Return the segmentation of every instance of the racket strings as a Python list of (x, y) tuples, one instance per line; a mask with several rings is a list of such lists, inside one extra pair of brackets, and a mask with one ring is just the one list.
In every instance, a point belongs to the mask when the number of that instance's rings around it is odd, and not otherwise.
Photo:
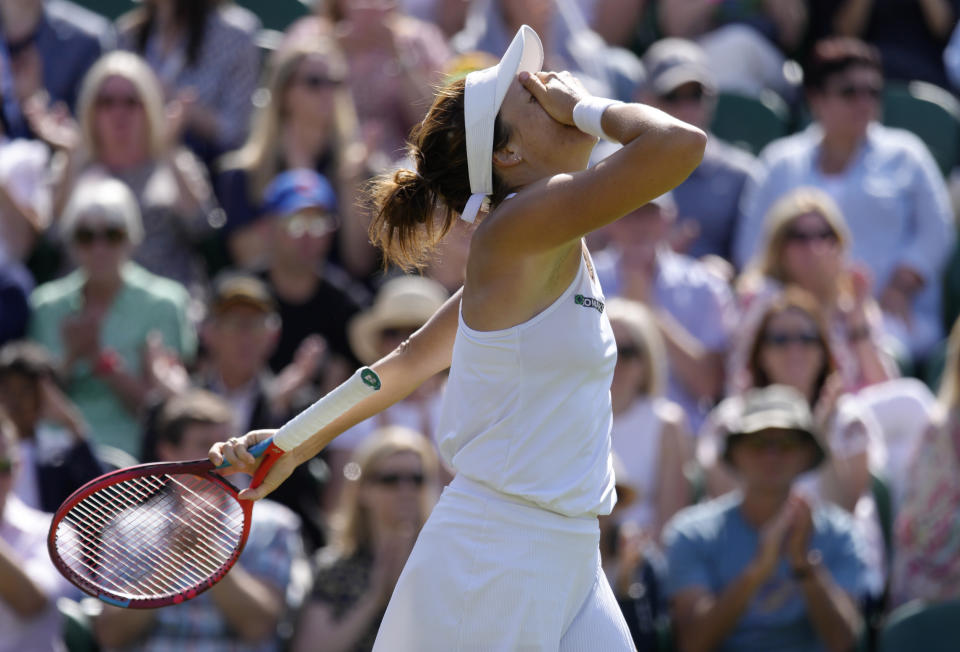
[(223, 486), (203, 476), (191, 474), (140, 475), (105, 487), (83, 499), (67, 513), (57, 528), (56, 545), (62, 559), (75, 574), (104, 592), (134, 598), (160, 597), (184, 592), (207, 580), (226, 564), (237, 549), (242, 535), (244, 514), (235, 497)]

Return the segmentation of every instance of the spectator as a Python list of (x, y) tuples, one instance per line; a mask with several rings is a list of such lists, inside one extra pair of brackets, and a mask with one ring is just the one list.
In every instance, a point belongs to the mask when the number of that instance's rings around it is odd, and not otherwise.
[(253, 13), (233, 3), (214, 0), (149, 0), (117, 20), (120, 46), (140, 54), (155, 72), (161, 83), (167, 100), (177, 100), (182, 116), (185, 142), (206, 162), (240, 145), (246, 137), (251, 109), (251, 98), (256, 88), (260, 65), (260, 56), (254, 38), (260, 28), (260, 22)]
[(366, 290), (356, 283), (340, 268), (327, 260), (338, 220), (337, 214), (339, 203), (332, 187), (326, 179), (312, 170), (296, 169), (281, 173), (272, 181), (266, 191), (263, 208), (271, 224), (269, 266), (261, 274), (276, 300), (281, 321), (281, 330), (276, 349), (270, 360), (271, 368), (278, 374), (296, 358), (296, 352), (310, 335), (323, 336), (328, 354), (321, 370), (321, 385), (331, 388), (347, 377), (357, 365), (347, 339), (346, 324), (367, 300)]
[(898, 0), (841, 0), (833, 4), (831, 25), (837, 35), (861, 38), (879, 49), (885, 78), (904, 82), (922, 80), (947, 89), (948, 85), (943, 56), (944, 50), (957, 19), (957, 11), (960, 6), (955, 0), (928, 0), (921, 2), (902, 2)]
[(764, 89), (771, 89), (789, 98), (792, 86), (784, 73), (785, 54), (792, 54), (800, 44), (805, 32), (807, 17), (806, 3), (802, 0), (789, 0), (759, 3), (748, 0), (727, 0), (690, 2), (682, 0), (664, 0), (659, 7), (659, 23), (664, 35), (696, 40), (703, 48), (717, 84), (721, 90), (757, 94)]
[(657, 541), (663, 526), (676, 511), (689, 504), (692, 495), (683, 469), (691, 457), (690, 435), (682, 408), (663, 397), (667, 364), (665, 346), (650, 311), (642, 305), (624, 299), (614, 298), (607, 302), (606, 310), (616, 339), (618, 356), (611, 387), (611, 397), (614, 416), (611, 437), (613, 450), (618, 456), (638, 495), (629, 507), (623, 506), (618, 511), (618, 521), (628, 521), (641, 528)]
[(69, 123), (54, 124), (55, 119), (48, 115), (31, 116), (41, 136), (60, 149), (57, 177), (54, 184), (54, 213), (60, 215), (68, 197), (87, 177), (108, 175), (123, 181), (134, 193), (143, 219), (145, 234), (143, 243), (134, 254), (134, 259), (150, 271), (181, 282), (197, 297), (205, 291), (206, 273), (196, 245), (212, 231), (210, 222), (215, 204), (205, 171), (193, 155), (176, 143), (179, 118), (167, 119), (158, 80), (144, 61), (132, 53), (115, 51), (103, 56), (85, 76), (78, 104), (79, 126)]
[(471, 6), (463, 30), (452, 38), (452, 45), (457, 52), (463, 53), (477, 50), (494, 54), (503, 52), (515, 32), (523, 23), (531, 26), (544, 41), (544, 70), (570, 70), (593, 95), (631, 101), (643, 79), (643, 67), (634, 55), (626, 50), (607, 46), (601, 37), (590, 29), (576, 2), (572, 0), (529, 0), (522, 2), (507, 0), (475, 0)]
[(103, 466), (96, 458), (88, 442), (88, 428), (75, 405), (66, 397), (58, 386), (53, 361), (41, 347), (31, 342), (11, 342), (0, 349), (0, 407), (6, 410), (17, 431), (20, 469), (14, 491), (26, 506), (46, 512), (54, 512), (73, 491), (104, 472)]
[(293, 648), (297, 652), (317, 649), (319, 640), (330, 652), (372, 649), (385, 608), (411, 549), (436, 500), (438, 464), (433, 447), (423, 434), (398, 426), (392, 426), (376, 431), (356, 452), (344, 470), (346, 484), (336, 515), (333, 544), (318, 554), (313, 592), (302, 612)]
[(646, 304), (651, 308), (659, 331), (667, 347), (669, 374), (666, 396), (683, 407), (691, 427), (696, 432), (705, 414), (723, 389), (723, 361), (737, 317), (732, 294), (726, 282), (717, 276), (704, 263), (669, 250), (668, 235), (676, 215), (676, 208), (670, 195), (664, 195), (606, 227), (611, 239), (610, 245), (596, 256), (596, 269), (607, 297), (621, 296)]
[(851, 237), (849, 229), (836, 203), (825, 193), (815, 188), (798, 188), (782, 196), (771, 208), (764, 222), (764, 246), (738, 283), (743, 303), (756, 304), (761, 311), (770, 295), (789, 285), (800, 286), (815, 298), (828, 324), (831, 349), (847, 391), (852, 391), (896, 377), (899, 373), (889, 351), (897, 349), (886, 334), (880, 309), (870, 292), (869, 273), (850, 262)]
[[(269, 500), (259, 501), (254, 511), (249, 537), (238, 561), (218, 583), (186, 604), (169, 606), (163, 609), (137, 610), (104, 605), (102, 614), (95, 620), (94, 630), (99, 643), (105, 650), (143, 650), (180, 648), (188, 641), (192, 650), (278, 651), (282, 649), (278, 638), (277, 625), (285, 609), (285, 593), (295, 565), (303, 560), (297, 517), (284, 507)], [(195, 390), (170, 400), (161, 411), (157, 451), (159, 460), (169, 462), (200, 458), (213, 443), (231, 435), (232, 416), (227, 402), (201, 390)]]
[[(311, 383), (324, 351), (323, 339), (313, 336), (302, 343), (293, 362), (277, 378), (270, 372), (267, 362), (277, 342), (281, 325), (275, 302), (264, 282), (255, 276), (239, 273), (223, 272), (216, 280), (208, 318), (201, 333), (206, 357), (196, 383), (227, 400), (234, 418), (231, 431), (235, 436), (253, 430), (279, 427), (289, 418), (295, 394)], [(325, 537), (320, 494), (314, 473), (326, 471), (319, 459), (312, 464), (299, 466), (293, 473), (289, 484), (275, 491), (272, 498), (292, 509), (300, 518), (306, 547), (312, 551), (324, 543)]]
[[(880, 430), (871, 412), (846, 389), (836, 372), (835, 357), (821, 312), (808, 294), (795, 287), (769, 299), (758, 313), (756, 325), (749, 328), (745, 336), (746, 362), (742, 374), (742, 388), (761, 388), (775, 384), (792, 387), (806, 399), (815, 417), (818, 432), (823, 438), (822, 445), (829, 449), (830, 457), (817, 473), (805, 474), (797, 482), (798, 489), (812, 499), (831, 502), (856, 516), (856, 525), (864, 543), (863, 550), (870, 572), (870, 588), (879, 596), (884, 580), (884, 546), (875, 504), (871, 492), (870, 471), (882, 472), (886, 459), (886, 451)], [(740, 399), (735, 395), (709, 414), (699, 436), (697, 458), (705, 472), (709, 494), (718, 496), (738, 486), (738, 478), (721, 463), (724, 423), (729, 411), (740, 409)]]
[(662, 595), (665, 572), (665, 560), (655, 544), (656, 538), (629, 520), (624, 519), (621, 512), (632, 507), (639, 493), (633, 478), (626, 472), (620, 457), (613, 453), (611, 457), (616, 481), (617, 502), (612, 513), (598, 518), (600, 533), (600, 550), (602, 567), (627, 624), (636, 647), (641, 652), (659, 651), (659, 633), (667, 622), (666, 605)]
[(802, 395), (787, 387), (772, 386), (748, 392), (723, 426), (724, 438), (722, 457), (740, 476), (743, 490), (680, 511), (667, 526), (664, 537), (668, 560), (667, 594), (670, 599), (673, 629), (681, 649), (754, 651), (781, 650), (849, 650), (854, 648), (862, 623), (857, 604), (864, 594), (864, 566), (849, 515), (832, 506), (812, 504), (792, 492), (793, 481), (803, 472), (816, 468), (826, 456), (818, 440), (811, 414)]
[(46, 102), (63, 103), (72, 111), (77, 98), (80, 81), (101, 53), (111, 48), (113, 43), (113, 34), (109, 24), (100, 16), (66, 0), (25, 0), (18, 2), (5, 2), (0, 5), (0, 38), (4, 52), (9, 55), (10, 71), (13, 77), (11, 87), (7, 87), (8, 81), (0, 82), (0, 94), (3, 98), (3, 120), (9, 133), (15, 137), (23, 137), (30, 133), (22, 114), (23, 104), (30, 98), (40, 94)]
[(346, 58), (349, 74), (346, 78), (356, 104), (364, 143), (385, 165), (403, 157), (407, 137), (411, 128), (422, 120), (431, 103), (434, 89), (442, 80), (442, 75), (451, 54), (444, 35), (437, 26), (404, 13), (395, 0), (379, 0), (375, 2), (355, 2), (348, 0), (333, 0), (317, 4), (317, 15), (301, 19), (288, 30), (289, 40), (334, 36)]
[[(673, 248), (696, 258), (708, 255), (718, 256), (728, 261), (732, 260), (733, 237), (739, 214), (740, 197), (747, 180), (757, 174), (758, 162), (752, 155), (711, 135), (702, 162), (684, 182), (671, 191), (679, 214), (679, 238), (674, 237)], [(653, 44), (644, 55), (643, 61), (648, 77), (639, 99), (703, 130), (709, 130), (716, 102), (716, 84), (703, 49), (694, 42), (676, 38), (665, 38)]]
[(129, 260), (144, 235), (136, 200), (126, 185), (117, 180), (105, 178), (85, 180), (76, 190), (60, 223), (62, 237), (79, 269), (65, 277), (39, 286), (30, 297), (33, 311), (29, 335), (52, 352), (60, 367), (69, 397), (77, 404), (89, 426), (93, 443), (117, 448), (137, 458), (141, 451), (140, 412), (151, 388), (146, 379), (148, 334), (156, 330), (167, 347), (183, 360), (191, 360), (195, 347), (195, 334), (187, 318), (188, 295), (182, 285), (154, 275)]
[(948, 193), (934, 159), (919, 138), (907, 132), (877, 124), (883, 80), (876, 50), (853, 38), (831, 38), (816, 43), (803, 79), (814, 123), (801, 132), (771, 143), (760, 155), (765, 169), (756, 182), (747, 183), (734, 249), (735, 261), (741, 267), (758, 251), (764, 221), (774, 203), (787, 192), (802, 185), (821, 188), (836, 201), (851, 230), (851, 259), (866, 266), (874, 280), (874, 291), (895, 335), (915, 359), (922, 362), (942, 336), (940, 278), (955, 238)]
[(931, 410), (925, 418), (916, 420), (924, 429), (909, 454), (909, 460), (903, 475), (904, 486), (903, 499), (897, 504), (894, 534), (895, 553), (891, 574), (891, 604), (896, 605), (915, 599), (933, 602), (960, 598), (960, 521), (956, 517), (960, 508), (960, 321), (953, 327), (948, 343), (947, 363), (938, 397), (937, 409)]
[(18, 453), (15, 426), (0, 409), (0, 652), (53, 652), (64, 649), (62, 637), (62, 621), (56, 606), (56, 599), (69, 593), (69, 585), (55, 569), (49, 558), (46, 543), (51, 517), (22, 503), (13, 490), (21, 465)]
[(226, 239), (234, 264), (249, 269), (265, 258), (263, 243), (268, 240), (269, 222), (261, 219), (265, 188), (276, 175), (290, 169), (311, 169), (328, 178), (337, 191), (343, 220), (332, 256), (355, 277), (362, 278), (375, 266), (376, 257), (368, 241), (365, 220), (357, 209), (357, 188), (367, 177), (367, 150), (359, 139), (356, 109), (347, 84), (347, 65), (332, 37), (320, 37), (309, 41), (297, 40), (276, 51), (268, 62), (263, 91), (258, 93), (251, 133), (243, 146), (221, 159), (216, 189), (226, 213)]

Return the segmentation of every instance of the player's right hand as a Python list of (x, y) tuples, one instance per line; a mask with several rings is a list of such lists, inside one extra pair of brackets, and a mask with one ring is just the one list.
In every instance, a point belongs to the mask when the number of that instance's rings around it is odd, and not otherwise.
[[(263, 458), (256, 458), (249, 452), (249, 448), (275, 434), (277, 430), (254, 430), (241, 437), (214, 444), (208, 452), (208, 457), (213, 464), (218, 467), (225, 462), (230, 465), (219, 470), (222, 474), (227, 475), (239, 472), (254, 474)], [(266, 475), (261, 485), (256, 488), (247, 488), (240, 491), (238, 497), (245, 500), (258, 500), (268, 495), (280, 485), (291, 474), (298, 464), (294, 455), (289, 452), (280, 457)]]
[(523, 71), (519, 75), (519, 80), (522, 86), (533, 95), (536, 100), (553, 119), (565, 125), (574, 126), (573, 115), (573, 109), (579, 100), (589, 94), (578, 79), (567, 71), (557, 72), (546, 72), (542, 71), (532, 74)]

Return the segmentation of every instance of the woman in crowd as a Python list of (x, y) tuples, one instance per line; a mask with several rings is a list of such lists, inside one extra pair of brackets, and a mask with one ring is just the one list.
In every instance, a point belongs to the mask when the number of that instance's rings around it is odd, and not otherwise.
[[(837, 371), (832, 347), (822, 313), (815, 299), (801, 288), (789, 287), (768, 300), (756, 327), (747, 334), (746, 384), (743, 390), (776, 384), (793, 387), (807, 398), (822, 438), (821, 444), (829, 451), (828, 459), (815, 474), (801, 476), (800, 489), (812, 498), (829, 501), (855, 515), (871, 547), (869, 557), (874, 574), (872, 589), (879, 595), (883, 580), (883, 541), (871, 492), (871, 470), (880, 471), (886, 462), (886, 452), (880, 430), (871, 414), (844, 385)], [(717, 496), (737, 487), (737, 480), (717, 456), (723, 441), (720, 426), (726, 418), (725, 409), (736, 410), (741, 408), (735, 399), (729, 399), (711, 413), (701, 430), (697, 448), (697, 458), (706, 473), (707, 489), (710, 495)]]
[(69, 275), (38, 287), (31, 296), (32, 312), (30, 336), (51, 351), (58, 360), (69, 398), (77, 405), (89, 427), (89, 436), (94, 444), (119, 449), (134, 457), (141, 456), (141, 412), (152, 388), (147, 371), (153, 363), (152, 352), (160, 349), (148, 342), (159, 334), (165, 348), (182, 359), (190, 360), (195, 350), (195, 334), (187, 317), (188, 295), (181, 284), (156, 276), (130, 260), (133, 252), (145, 235), (136, 201), (126, 184), (111, 178), (88, 178), (79, 183), (60, 222), (60, 232), (78, 269)]
[(831, 348), (847, 389), (854, 390), (894, 378), (897, 374), (895, 362), (883, 349), (890, 344), (885, 338), (882, 314), (871, 294), (869, 273), (851, 263), (850, 256), (850, 232), (836, 203), (823, 191), (809, 186), (790, 191), (773, 205), (765, 221), (766, 237), (757, 261), (739, 280), (739, 294), (743, 303), (762, 310), (766, 300), (785, 286), (794, 285), (805, 290), (816, 299), (828, 323)]
[(122, 47), (140, 54), (148, 63), (162, 83), (167, 100), (178, 99), (183, 116), (183, 138), (206, 162), (239, 145), (246, 136), (251, 108), (250, 99), (255, 90), (260, 67), (260, 53), (253, 39), (260, 27), (259, 21), (252, 13), (230, 2), (215, 0), (148, 0), (118, 19), (119, 42)]
[[(374, 365), (384, 388), (278, 461), (259, 488), (240, 494), (251, 500), (269, 493), (305, 455), (313, 455), (344, 428), (400, 399), (436, 373), (450, 367), (439, 427), (441, 452), (457, 473), (422, 530), (392, 596), (378, 634), (377, 647), (386, 650), (516, 649), (527, 648), (629, 650), (634, 644), (600, 565), (598, 515), (610, 513), (616, 498), (610, 462), (610, 387), (616, 356), (614, 336), (604, 312), (604, 297), (582, 237), (675, 187), (700, 163), (706, 138), (702, 131), (646, 106), (590, 97), (571, 74), (542, 72), (543, 47), (534, 30), (523, 25), (498, 64), (440, 89), (428, 114), (412, 134), (409, 155), (416, 169), (401, 169), (380, 178), (371, 193), (377, 207), (370, 232), (389, 262), (412, 266), (423, 263), (455, 219), (481, 220), (471, 239), (465, 286), (416, 334)], [(248, 471), (257, 464), (246, 448), (269, 433), (259, 432), (213, 446), (210, 457)], [(599, 135), (625, 145), (593, 169), (586, 166)]]
[(619, 521), (631, 521), (658, 541), (662, 527), (677, 510), (689, 504), (691, 496), (688, 482), (684, 474), (684, 466), (691, 456), (690, 437), (682, 408), (663, 397), (666, 379), (666, 354), (663, 341), (649, 312), (642, 304), (616, 298), (608, 301), (607, 310), (616, 341), (618, 355), (611, 388), (613, 419), (611, 437), (613, 450), (621, 459), (638, 495), (633, 504), (619, 511)]
[(136, 261), (151, 272), (179, 281), (195, 296), (203, 295), (206, 283), (206, 271), (196, 246), (212, 232), (211, 223), (215, 216), (213, 195), (203, 167), (191, 153), (177, 143), (179, 117), (166, 112), (160, 83), (147, 64), (138, 56), (128, 52), (116, 51), (106, 54), (93, 66), (84, 79), (78, 102), (78, 125), (62, 121), (56, 124), (52, 116), (34, 116), (41, 136), (59, 148), (60, 154), (54, 185), (54, 215), (60, 215), (67, 200), (78, 186), (91, 176), (111, 176), (123, 182), (133, 191), (143, 222), (144, 236), (142, 245), (131, 251)]
[(348, 87), (346, 63), (334, 40), (322, 37), (312, 40), (294, 40), (277, 51), (269, 61), (263, 89), (255, 97), (256, 109), (249, 137), (242, 147), (222, 158), (216, 186), (227, 219), (226, 232), (228, 249), (235, 263), (249, 268), (263, 263), (269, 223), (260, 219), (265, 187), (278, 174), (288, 169), (305, 168), (316, 170), (334, 184), (339, 200), (341, 222), (334, 259), (355, 276), (365, 277), (375, 265), (375, 254), (366, 237), (366, 223), (356, 208), (359, 186), (368, 176), (366, 162), (367, 150), (359, 140), (356, 110)]
[(318, 566), (311, 596), (302, 611), (293, 650), (305, 652), (315, 650), (320, 640), (329, 652), (371, 649), (387, 603), (413, 544), (436, 499), (438, 465), (433, 446), (424, 435), (401, 426), (389, 426), (373, 432), (355, 452), (342, 472), (346, 483), (333, 519), (333, 543), (318, 553)]
[(896, 605), (915, 599), (927, 601), (940, 601), (960, 598), (960, 468), (960, 320), (954, 324), (948, 343), (947, 362), (938, 397), (938, 406), (926, 412), (913, 410), (914, 422), (922, 424), (923, 434), (917, 440), (904, 475), (904, 496), (897, 509), (894, 533), (894, 556), (891, 577), (891, 602)]

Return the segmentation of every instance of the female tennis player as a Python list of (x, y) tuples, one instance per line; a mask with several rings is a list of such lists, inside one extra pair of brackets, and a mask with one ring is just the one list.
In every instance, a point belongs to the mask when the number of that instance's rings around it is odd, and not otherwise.
[[(569, 73), (541, 72), (543, 50), (536, 32), (524, 25), (497, 66), (475, 72), (441, 90), (423, 122), (412, 132), (410, 151), (416, 170), (400, 170), (376, 183), (372, 193), (378, 209), (370, 232), (389, 260), (405, 265), (421, 264), (458, 215), (469, 221), (483, 215), (472, 237), (465, 284), (420, 331), (374, 366), (384, 388), (317, 433), (308, 442), (280, 458), (260, 488), (240, 495), (258, 500), (345, 428), (403, 397), (430, 376), (450, 366), (439, 431), (441, 453), (457, 473), (421, 532), (390, 601), (377, 639), (376, 650), (629, 650), (634, 646), (599, 563), (597, 515), (610, 513), (616, 498), (610, 456), (611, 408), (609, 390), (616, 355), (615, 342), (583, 236), (642, 205), (680, 183), (701, 161), (705, 134), (650, 107), (590, 97)], [(211, 448), (210, 459), (250, 470), (257, 464), (246, 448), (271, 433), (255, 432)], [(622, 143), (624, 148), (587, 170), (591, 150), (601, 135)]]

